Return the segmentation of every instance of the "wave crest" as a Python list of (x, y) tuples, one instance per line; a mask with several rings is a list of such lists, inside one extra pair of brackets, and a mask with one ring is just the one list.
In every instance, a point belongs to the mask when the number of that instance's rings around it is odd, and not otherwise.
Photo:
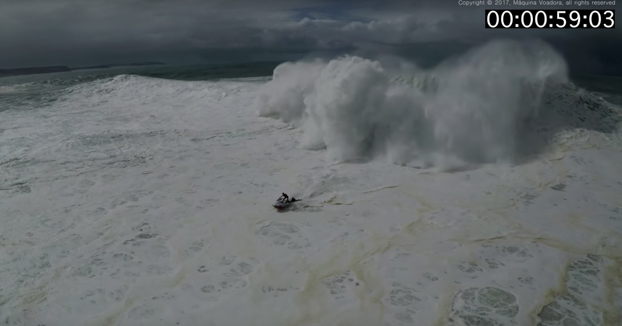
[(568, 67), (563, 57), (547, 44), (541, 42), (495, 41), (471, 51), (460, 57), (449, 60), (430, 70), (423, 70), (405, 61), (385, 60), (376, 61), (354, 56), (345, 56), (328, 61), (321, 60), (282, 64), (275, 69), (273, 79), (263, 87), (255, 104), (259, 115), (281, 119), (303, 129), (302, 147), (311, 150), (326, 149), (331, 158), (339, 162), (364, 160), (379, 156), (385, 156), (395, 163), (452, 168), (472, 163), (513, 161), (531, 145), (528, 136), (530, 123), (539, 118), (548, 105), (546, 100), (559, 93), (560, 85), (568, 85)]

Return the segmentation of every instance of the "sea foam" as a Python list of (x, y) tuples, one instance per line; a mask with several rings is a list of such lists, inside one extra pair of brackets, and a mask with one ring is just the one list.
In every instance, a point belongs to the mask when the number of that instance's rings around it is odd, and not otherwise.
[[(620, 208), (622, 140), (612, 137), (622, 114), (599, 98), (570, 84), (545, 87), (539, 101), (536, 87), (523, 89), (540, 108), (519, 112), (532, 129), (567, 125), (568, 133), (558, 133), (563, 146), (546, 158), (517, 166), (489, 165), (463, 173), (429, 173), (378, 162), (333, 166), (316, 152), (298, 149), (297, 130), (286, 129), (280, 121), (256, 117), (252, 104), (262, 88), (262, 100), (283, 111), (265, 111), (304, 129), (306, 146), (327, 147), (334, 155), (360, 159), (364, 154), (389, 157), (398, 153), (424, 157), (437, 150), (434, 119), (446, 119), (434, 94), (448, 93), (441, 77), (444, 69), (451, 72), (464, 57), (427, 72), (405, 62), (347, 57), (333, 61), (283, 65), (275, 72), (282, 83), (249, 81), (187, 82), (123, 75), (72, 85), (47, 106), (0, 111), (0, 247), (0, 319), (4, 325), (394, 325), (617, 325), (622, 311), (622, 212)], [(278, 212), (271, 205), (282, 191), (303, 200), (288, 211)], [(524, 144), (524, 132), (515, 138), (517, 149)], [(371, 146), (359, 137), (373, 139)], [(272, 96), (287, 91), (290, 96)], [(351, 99), (356, 92), (363, 100)]]

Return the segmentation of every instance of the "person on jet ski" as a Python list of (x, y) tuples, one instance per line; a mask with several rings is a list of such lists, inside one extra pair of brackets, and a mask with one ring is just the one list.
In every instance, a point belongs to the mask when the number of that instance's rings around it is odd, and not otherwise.
[(288, 195), (284, 193), (282, 193), (282, 195), (277, 201), (284, 203), (292, 203), (296, 201), (299, 201), (292, 197), (291, 200)]

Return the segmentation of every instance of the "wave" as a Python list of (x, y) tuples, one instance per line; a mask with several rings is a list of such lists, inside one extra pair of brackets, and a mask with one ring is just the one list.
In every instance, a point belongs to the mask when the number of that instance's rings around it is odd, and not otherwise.
[(277, 118), (303, 129), (302, 147), (311, 150), (326, 149), (330, 157), (337, 162), (358, 161), (383, 156), (398, 164), (450, 169), (475, 163), (514, 162), (521, 157), (542, 150), (546, 145), (546, 138), (569, 126), (595, 129), (604, 132), (613, 132), (619, 123), (619, 111), (604, 101), (581, 90), (569, 82), (567, 65), (563, 57), (547, 44), (539, 41), (523, 41), (497, 40), (479, 47), (428, 70), (420, 69), (414, 64), (396, 58), (372, 60), (354, 56), (344, 56), (328, 61), (320, 60), (284, 63), (274, 70), (273, 79), (262, 88), (255, 104), (260, 116)]
[(0, 81), (0, 112), (7, 110), (30, 110), (48, 107), (72, 90), (73, 86), (86, 85), (101, 79), (104, 77), (95, 75), (83, 76), (79, 75), (75, 76), (69, 75), (49, 77), (49, 76), (42, 77), (42, 75), (27, 75), (21, 76), (7, 77)]
[[(227, 87), (219, 87), (227, 84), (235, 90), (238, 83), (260, 83), (262, 80), (250, 80), (240, 79), (237, 83), (233, 81), (186, 81), (165, 79), (125, 74), (121, 74), (80, 84), (67, 88), (60, 97), (66, 104), (61, 108), (66, 111), (68, 107), (73, 107), (79, 110), (88, 110), (93, 107), (106, 103), (114, 107), (118, 105), (140, 107), (151, 102), (153, 107), (157, 107), (160, 113), (175, 115), (177, 107), (202, 105), (203, 107), (213, 105), (217, 103), (224, 98), (232, 95)], [(165, 108), (168, 108), (170, 112), (166, 112)]]

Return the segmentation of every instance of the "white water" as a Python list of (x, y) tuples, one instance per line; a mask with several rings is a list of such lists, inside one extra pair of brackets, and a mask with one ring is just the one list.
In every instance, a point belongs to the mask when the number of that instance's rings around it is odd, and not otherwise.
[[(622, 297), (622, 153), (617, 133), (604, 133), (601, 119), (584, 113), (586, 94), (556, 87), (539, 123), (555, 129), (552, 144), (518, 165), (491, 164), (455, 173), (395, 165), (380, 159), (358, 164), (334, 164), (334, 159), (345, 161), (387, 155), (398, 163), (412, 162), (441, 148), (438, 160), (429, 159), (429, 167), (449, 160), (443, 155), (457, 156), (454, 166), (515, 157), (518, 139), (493, 126), (497, 118), (511, 125), (513, 120), (497, 114), (481, 120), (472, 117), (472, 105), (446, 112), (440, 103), (469, 103), (466, 99), (450, 100), (439, 95), (407, 94), (378, 63), (352, 58), (312, 64), (318, 74), (310, 74), (307, 65), (277, 68), (275, 81), (180, 82), (128, 76), (79, 85), (52, 106), (32, 112), (8, 111), (0, 112), (0, 189), (0, 322), (9, 325), (533, 325), (619, 325)], [(437, 123), (425, 137), (438, 136), (424, 156), (408, 122), (425, 125), (422, 121)], [(294, 210), (278, 213), (270, 206), (282, 191), (303, 200)], [(475, 160), (446, 140), (455, 130), (460, 145), (487, 142), (495, 149), (480, 148)], [(581, 130), (544, 113), (569, 109), (585, 119)], [(273, 111), (262, 111), (283, 118), (299, 128), (255, 115), (257, 101), (270, 104)], [(383, 122), (385, 134), (369, 143), (364, 127), (377, 128)], [(504, 83), (490, 84), (493, 96)], [(395, 132), (390, 122), (397, 119), (401, 131)], [(491, 134), (479, 132), (485, 125), (492, 128)], [(437, 110), (426, 116), (427, 104)], [(326, 147), (328, 155), (312, 150)], [(518, 106), (505, 109), (517, 115)], [(455, 125), (455, 113), (464, 123)], [(361, 120), (347, 119), (360, 114)]]
[[(448, 168), (474, 163), (513, 160), (518, 152), (524, 149), (520, 143), (524, 126), (529, 119), (538, 116), (546, 90), (567, 82), (567, 67), (562, 57), (545, 44), (498, 41), (474, 50), (460, 58), (455, 59), (427, 72), (419, 71), (411, 65), (388, 60), (385, 64), (356, 57), (346, 57), (326, 62), (317, 61), (282, 65), (275, 70), (273, 81), (266, 85), (256, 104), (261, 115), (281, 117), (285, 122), (295, 122), (305, 130), (302, 146), (308, 149), (326, 149), (335, 161), (358, 160), (380, 155), (388, 156), (392, 162), (401, 164), (432, 165)], [(414, 79), (408, 83), (396, 81), (407, 79)]]

